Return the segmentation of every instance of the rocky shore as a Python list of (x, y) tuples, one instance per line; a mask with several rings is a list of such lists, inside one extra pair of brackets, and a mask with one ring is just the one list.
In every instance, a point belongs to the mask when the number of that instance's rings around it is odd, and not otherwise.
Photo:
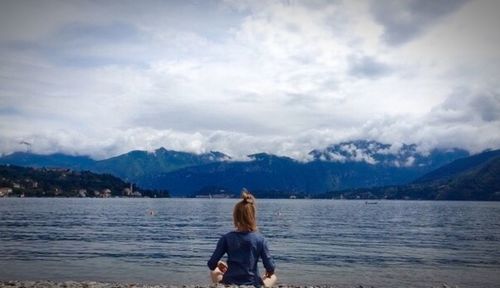
[[(54, 287), (59, 288), (216, 288), (229, 287), (222, 285), (184, 285), (180, 286), (168, 285), (150, 285), (131, 283), (127, 284), (119, 283), (108, 283), (88, 281), (81, 282), (71, 281), (60, 282), (48, 281), (0, 281), (0, 288), (50, 288)], [(281, 288), (339, 288), (333, 285), (313, 286), (303, 285), (305, 286), (279, 284), (275, 287)], [(452, 286), (445, 284), (437, 286), (429, 286), (429, 288), (460, 288), (457, 286)], [(360, 285), (354, 286), (351, 288), (376, 288), (373, 286), (365, 286)], [(235, 287), (246, 287), (253, 288), (253, 286), (232, 286)]]

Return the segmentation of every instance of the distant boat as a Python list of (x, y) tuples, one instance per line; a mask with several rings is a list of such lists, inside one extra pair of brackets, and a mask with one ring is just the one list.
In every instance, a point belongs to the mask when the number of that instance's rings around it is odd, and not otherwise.
[(375, 201), (373, 202), (365, 201), (365, 203), (366, 205), (371, 204), (377, 204), (379, 203)]
[(294, 195), (292, 195), (288, 198), (292, 199), (296, 199), (296, 196)]

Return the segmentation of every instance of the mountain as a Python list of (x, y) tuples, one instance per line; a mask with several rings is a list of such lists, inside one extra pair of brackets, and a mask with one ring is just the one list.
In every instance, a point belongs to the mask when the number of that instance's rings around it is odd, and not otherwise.
[[(496, 157), (484, 165), (478, 166), (478, 168), (464, 172), (448, 180), (448, 182), (441, 182), (439, 187), (437, 187), (437, 194), (436, 199), (453, 200), (500, 200), (500, 157)], [(438, 183), (434, 182), (434, 186)]]
[(319, 197), (338, 198), (342, 197), (347, 198), (376, 199), (384, 198), (391, 199), (414, 199), (437, 200), (500, 200), (500, 150), (494, 150), (459, 159), (428, 173), (409, 184), (405, 185), (343, 190), (344, 191), (332, 191)]
[(438, 167), (458, 158), (468, 155), (466, 151), (457, 149), (445, 150), (433, 150), (426, 154), (417, 152), (416, 145), (405, 145), (397, 149), (387, 144), (383, 144), (372, 141), (355, 141), (341, 143), (322, 150), (313, 150), (310, 154), (314, 160), (309, 162), (300, 162), (287, 157), (282, 157), (264, 153), (249, 155), (249, 161), (239, 161), (221, 162), (195, 166), (170, 172), (147, 176), (138, 182), (146, 187), (157, 189), (167, 189), (175, 196), (188, 196), (201, 193), (208, 187), (218, 187), (228, 193), (237, 194), (242, 186), (254, 191), (272, 191), (276, 194), (317, 194), (333, 190), (338, 190), (361, 187), (369, 187), (407, 183)]
[(31, 153), (19, 152), (0, 157), (0, 164), (6, 164), (29, 167), (65, 168), (75, 170), (87, 170), (99, 173), (108, 173), (129, 181), (136, 182), (146, 175), (149, 175), (168, 172), (187, 167), (221, 161), (228, 161), (230, 157), (222, 153), (213, 151), (199, 155), (190, 153), (173, 151), (161, 148), (152, 152), (144, 151), (134, 151), (107, 159), (96, 161), (87, 156), (73, 156), (61, 154), (40, 155)]
[(87, 156), (72, 156), (59, 153), (46, 155), (35, 154), (31, 153), (23, 152), (16, 152), (11, 154), (0, 157), (0, 164), (7, 164), (19, 166), (39, 167), (56, 168), (68, 168), (76, 170), (82, 170), (87, 169), (93, 165), (95, 161)]
[(243, 187), (247, 187), (253, 189), (257, 187), (264, 189), (285, 189), (289, 191), (304, 191), (307, 187), (309, 179), (302, 168), (303, 164), (297, 161), (287, 157), (281, 157), (264, 153), (257, 154), (249, 155), (251, 161), (227, 162), (220, 162), (186, 168), (167, 173), (152, 175), (141, 179), (140, 183), (146, 187), (156, 189), (163, 187), (168, 187), (174, 191), (176, 196), (189, 196), (198, 191), (210, 186), (219, 187), (227, 192), (235, 194)]
[(500, 200), (500, 150), (494, 150), (492, 151), (486, 151), (482, 153), (468, 157), (456, 160), (425, 175), (413, 182), (411, 186), (424, 187), (428, 190), (435, 193), (435, 199), (454, 200)]
[(115, 157), (95, 162), (91, 170), (102, 173), (109, 173), (124, 179), (129, 179), (135, 182), (140, 181), (140, 179), (147, 175), (151, 175), (168, 172), (187, 167), (217, 162), (230, 160), (230, 157), (222, 153), (213, 151), (199, 155), (191, 153), (168, 150), (161, 148), (153, 152), (141, 151), (134, 151)]
[(457, 176), (471, 170), (476, 170), (482, 166), (486, 164), (491, 160), (495, 158), (500, 157), (500, 150), (494, 150), (492, 151), (488, 151), (468, 157), (461, 158), (454, 161), (449, 164), (439, 168), (429, 173), (428, 173), (414, 181), (414, 183), (423, 183), (435, 181), (443, 181)]

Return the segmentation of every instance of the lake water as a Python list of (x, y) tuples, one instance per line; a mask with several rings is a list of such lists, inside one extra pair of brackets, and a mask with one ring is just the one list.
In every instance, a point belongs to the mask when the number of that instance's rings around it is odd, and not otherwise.
[[(276, 272), (282, 284), (333, 284), (343, 288), (364, 285), (379, 287), (428, 287), (445, 283), (462, 287), (500, 287), (500, 203), (470, 202), (382, 201), (375, 204), (366, 204), (362, 201), (313, 200), (258, 200), (258, 218), (260, 230), (267, 238), (277, 266)], [(209, 284), (207, 262), (219, 237), (232, 229), (232, 209), (237, 199), (98, 199), (0, 198), (0, 280), (83, 280), (161, 284)]]

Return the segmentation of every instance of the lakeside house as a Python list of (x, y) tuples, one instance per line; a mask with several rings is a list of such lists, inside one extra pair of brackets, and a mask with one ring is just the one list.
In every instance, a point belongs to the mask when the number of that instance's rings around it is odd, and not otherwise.
[(83, 198), (86, 197), (87, 197), (87, 190), (85, 189), (79, 189), (78, 192), (78, 196)]
[(109, 189), (103, 189), (100, 194), (100, 197), (105, 198), (110, 198), (111, 196), (111, 190)]
[(126, 197), (130, 197), (132, 194), (132, 190), (129, 188), (127, 187), (123, 189), (122, 194), (122, 195)]
[(13, 189), (9, 187), (4, 187), (0, 188), (0, 197), (5, 197), (12, 193), (13, 191)]
[(133, 192), (132, 192), (130, 196), (133, 197), (141, 197), (143, 196), (142, 193), (138, 192), (140, 191), (135, 191)]

